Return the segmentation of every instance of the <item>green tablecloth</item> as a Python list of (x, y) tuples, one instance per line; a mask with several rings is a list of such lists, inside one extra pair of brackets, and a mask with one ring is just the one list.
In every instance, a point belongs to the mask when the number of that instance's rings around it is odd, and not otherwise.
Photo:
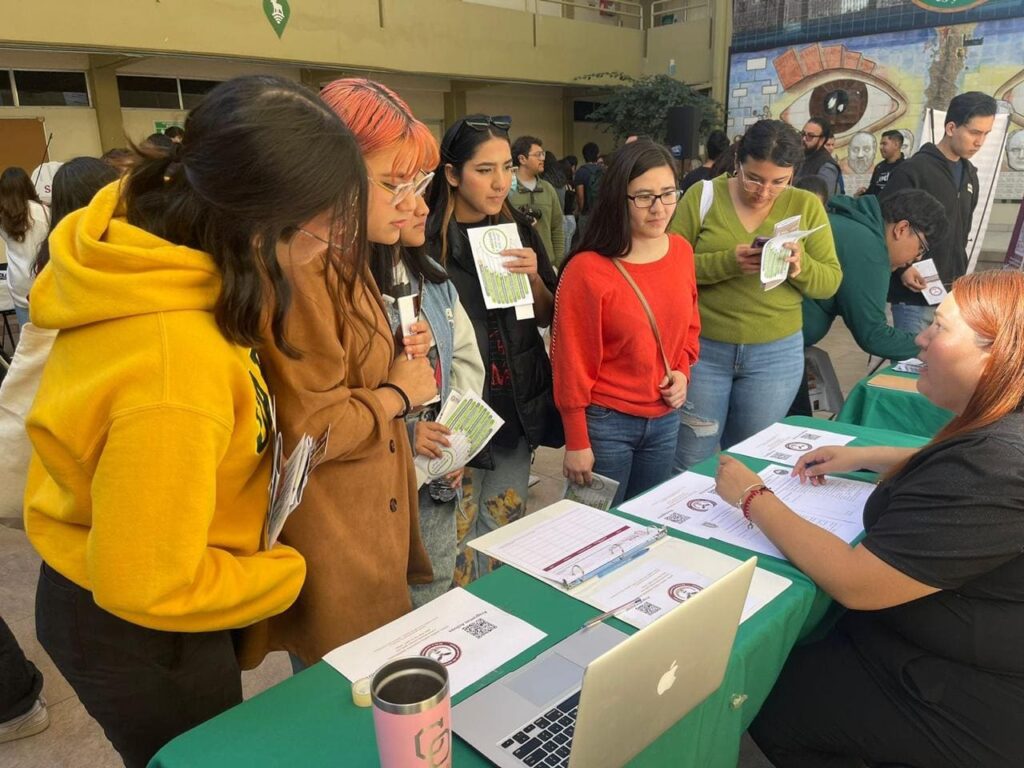
[[(371, 766), (377, 764), (371, 711), (352, 705), (349, 682), (323, 661), (172, 741), (155, 756), (150, 768), (290, 766)], [(792, 580), (792, 585), (740, 627), (725, 678), (721, 688), (630, 763), (634, 766), (680, 766), (733, 768), (737, 763), (740, 737), (769, 692), (793, 644), (818, 626), (832, 601), (791, 564), (770, 557), (760, 557), (760, 566)], [(507, 566), (472, 584), (468, 590), (503, 609), (521, 617), (548, 634), (545, 639), (455, 697), (456, 702), (511, 671), (575, 631), (598, 610), (552, 587)], [(924, 440), (909, 435), (794, 416), (785, 422), (855, 435), (857, 444), (921, 445)], [(457, 737), (454, 741), (454, 763), (458, 768), (488, 763)], [(724, 543), (695, 539), (672, 530), (674, 534), (739, 558), (748, 557), (750, 552)], [(715, 461), (711, 459), (694, 469), (710, 475), (714, 473)], [(743, 458), (756, 471), (768, 463)], [(612, 624), (629, 633), (635, 629), (614, 619)]]
[(953, 417), (952, 413), (933, 404), (918, 392), (907, 392), (868, 385), (869, 381), (882, 374), (917, 380), (917, 375), (898, 372), (889, 367), (858, 382), (851, 391), (836, 419), (838, 422), (891, 430), (931, 438)]

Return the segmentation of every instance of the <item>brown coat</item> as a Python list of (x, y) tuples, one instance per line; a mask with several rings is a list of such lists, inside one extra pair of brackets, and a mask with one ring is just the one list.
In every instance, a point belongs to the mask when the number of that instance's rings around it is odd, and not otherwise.
[(325, 460), (311, 475), (301, 503), (285, 524), (280, 540), (298, 550), (306, 559), (308, 576), (294, 606), (247, 632), (241, 652), (243, 667), (258, 664), (267, 651), (286, 649), (310, 665), (336, 647), (381, 626), (411, 610), (408, 583), (426, 583), (432, 578), (430, 563), (420, 538), (416, 481), (404, 419), (388, 418), (374, 392), (387, 379), (394, 354), (394, 342), (373, 285), (356, 288), (356, 302), (363, 316), (372, 317), (378, 328), (370, 334), (337, 311), (327, 291), (321, 259), (289, 271), (294, 293), (285, 329), (286, 339), (303, 354), (294, 361), (269, 344), (260, 352), (266, 379), (276, 403), (277, 419), (287, 453), (304, 433), (317, 438), (329, 424), (331, 429)]

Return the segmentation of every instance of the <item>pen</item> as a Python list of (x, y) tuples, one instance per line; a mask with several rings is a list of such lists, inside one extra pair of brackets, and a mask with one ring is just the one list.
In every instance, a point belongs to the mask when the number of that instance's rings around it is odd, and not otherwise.
[(584, 630), (613, 616), (624, 610), (631, 608), (639, 604), (643, 600), (642, 596), (639, 596), (624, 604), (589, 619), (581, 626)]

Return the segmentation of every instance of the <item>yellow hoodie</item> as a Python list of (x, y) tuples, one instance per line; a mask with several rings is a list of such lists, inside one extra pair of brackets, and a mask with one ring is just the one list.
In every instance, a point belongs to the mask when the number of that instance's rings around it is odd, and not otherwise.
[(124, 221), (117, 182), (101, 190), (89, 206), (66, 217), (51, 236), (51, 262), (33, 286), (31, 312), (36, 326), (60, 330), (25, 425), (34, 447), (25, 494), (26, 535), (47, 564), (88, 591), (100, 607), (130, 622), (157, 630), (199, 632), (246, 626), (285, 610), (297, 597), (306, 572), (302, 556), (288, 546), (260, 552), (260, 541), (267, 504), (270, 462), (269, 397), (254, 353), (224, 339), (211, 313), (220, 289), (220, 277), (208, 254), (169, 243)]

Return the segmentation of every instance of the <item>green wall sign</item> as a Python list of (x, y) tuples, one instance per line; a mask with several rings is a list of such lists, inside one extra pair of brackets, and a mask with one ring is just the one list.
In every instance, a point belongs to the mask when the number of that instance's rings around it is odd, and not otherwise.
[(981, 5), (988, 0), (913, 0), (914, 3), (920, 7), (930, 11), (942, 13), (949, 13), (963, 11)]
[(281, 38), (284, 32), (290, 18), (290, 6), (288, 0), (263, 0), (263, 7), (265, 15), (279, 38)]

